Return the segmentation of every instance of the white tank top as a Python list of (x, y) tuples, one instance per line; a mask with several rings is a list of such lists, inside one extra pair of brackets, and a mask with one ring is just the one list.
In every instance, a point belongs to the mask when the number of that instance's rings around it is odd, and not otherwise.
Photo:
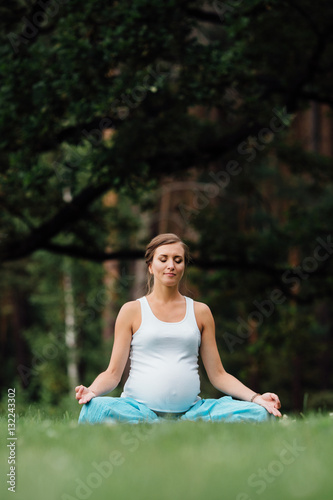
[(145, 404), (151, 409), (157, 411), (175, 413), (187, 411), (195, 402), (199, 400), (200, 384), (198, 369), (198, 353), (201, 340), (201, 335), (195, 317), (192, 298), (186, 297), (186, 314), (182, 321), (172, 323), (159, 320), (153, 313), (145, 296), (140, 298), (142, 320), (139, 329), (133, 334), (131, 343), (130, 356), (131, 363), (129, 376), (125, 384), (121, 397), (130, 397)]

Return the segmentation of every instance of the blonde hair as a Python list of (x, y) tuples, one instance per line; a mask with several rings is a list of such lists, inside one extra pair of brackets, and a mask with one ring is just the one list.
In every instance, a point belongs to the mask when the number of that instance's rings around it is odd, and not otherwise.
[(159, 246), (175, 243), (180, 243), (183, 247), (184, 251), (184, 255), (185, 267), (186, 268), (190, 260), (190, 254), (188, 246), (175, 234), (171, 233), (164, 233), (158, 235), (152, 239), (149, 243), (146, 248), (145, 256), (145, 260), (147, 265), (147, 282), (148, 294), (152, 292), (153, 286), (153, 276), (149, 272), (149, 265), (152, 263), (155, 251)]

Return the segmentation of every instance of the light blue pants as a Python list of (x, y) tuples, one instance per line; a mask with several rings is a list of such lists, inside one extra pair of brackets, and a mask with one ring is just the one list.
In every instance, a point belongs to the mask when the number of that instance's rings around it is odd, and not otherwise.
[(194, 421), (200, 419), (205, 421), (244, 422), (260, 422), (269, 420), (271, 416), (266, 409), (255, 403), (236, 400), (229, 396), (225, 396), (218, 399), (202, 399), (198, 401), (188, 410), (185, 413), (173, 415), (169, 413), (162, 416), (160, 412), (157, 414), (144, 404), (128, 397), (96, 397), (82, 407), (79, 418), (79, 423), (88, 423), (93, 424), (107, 422), (113, 423), (117, 422), (132, 423), (146, 422), (151, 423), (165, 420), (169, 418), (175, 418), (183, 421), (186, 420)]

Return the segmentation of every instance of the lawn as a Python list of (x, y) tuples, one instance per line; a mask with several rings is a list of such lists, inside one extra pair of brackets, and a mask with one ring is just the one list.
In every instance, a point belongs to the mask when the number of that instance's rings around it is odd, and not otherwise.
[(7, 421), (3, 416), (0, 421), (2, 440), (1, 452), (2, 476), (0, 495), (1, 499), (32, 500), (114, 499), (121, 500), (176, 500), (180, 499), (205, 500), (281, 500), (298, 499), (329, 500), (333, 499), (333, 418), (328, 415), (311, 415), (295, 419), (291, 418), (258, 424), (235, 424), (169, 421), (155, 424), (84, 425), (77, 425), (75, 415), (66, 413), (60, 417), (53, 418), (37, 413), (19, 417), (17, 422), (15, 450), (16, 470), (16, 493), (7, 491), (6, 476), (9, 472), (8, 458), (10, 448), (6, 447)]

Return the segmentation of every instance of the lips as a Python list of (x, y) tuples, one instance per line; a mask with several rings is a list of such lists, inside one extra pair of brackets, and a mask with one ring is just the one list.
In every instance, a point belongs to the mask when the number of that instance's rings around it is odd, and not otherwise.
[(175, 274), (173, 273), (165, 273), (166, 276), (175, 276)]

